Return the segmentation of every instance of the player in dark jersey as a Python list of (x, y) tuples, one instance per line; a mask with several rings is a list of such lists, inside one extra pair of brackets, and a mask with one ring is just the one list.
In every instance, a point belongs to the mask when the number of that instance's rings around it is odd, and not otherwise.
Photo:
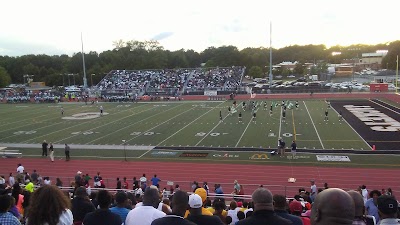
[(327, 110), (326, 108), (325, 113), (324, 121), (329, 121), (328, 116), (328, 108)]
[(256, 112), (253, 112), (253, 116), (252, 119), (255, 124), (256, 122)]
[(295, 103), (296, 111), (298, 109), (299, 105), (298, 101), (296, 101)]
[(220, 121), (222, 121), (223, 120), (222, 115), (222, 111), (220, 109), (219, 118), (220, 116)]
[(282, 122), (286, 122), (286, 110), (283, 110), (282, 113)]
[(271, 104), (270, 108), (269, 115), (272, 116), (273, 110), (273, 105)]
[(242, 123), (242, 114), (243, 113), (239, 112), (238, 117), (239, 123)]
[(243, 101), (242, 106), (243, 111), (245, 111), (246, 105), (245, 101)]

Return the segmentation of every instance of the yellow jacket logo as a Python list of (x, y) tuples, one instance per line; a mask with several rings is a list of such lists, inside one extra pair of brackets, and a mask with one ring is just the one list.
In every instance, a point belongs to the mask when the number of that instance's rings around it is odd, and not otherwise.
[(250, 159), (259, 160), (264, 160), (269, 159), (268, 155), (265, 153), (261, 154), (253, 154), (250, 158)]

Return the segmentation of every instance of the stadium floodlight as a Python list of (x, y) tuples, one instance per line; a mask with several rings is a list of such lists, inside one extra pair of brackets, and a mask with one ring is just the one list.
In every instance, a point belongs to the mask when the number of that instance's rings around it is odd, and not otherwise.
[(272, 71), (272, 22), (270, 22), (270, 60), (269, 75), (269, 82), (271, 88), (272, 85), (273, 76)]
[(81, 39), (82, 53), (83, 69), (83, 73), (84, 77), (83, 78), (83, 83), (84, 85), (83, 84), (85, 91), (87, 88), (87, 80), (86, 73), (85, 62), (84, 55), (83, 44), (82, 31), (81, 33)]

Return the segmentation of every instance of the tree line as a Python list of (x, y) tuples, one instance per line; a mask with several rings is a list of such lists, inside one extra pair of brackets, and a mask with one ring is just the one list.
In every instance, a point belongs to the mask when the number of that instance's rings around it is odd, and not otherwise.
[[(205, 67), (213, 67), (218, 66), (222, 67), (235, 65), (246, 66), (248, 74), (252, 70), (258, 77), (268, 73), (269, 67), (269, 48), (245, 48), (241, 50), (234, 46), (210, 47), (199, 53), (193, 50), (187, 50), (183, 49), (175, 51), (166, 50), (156, 41), (127, 41), (119, 40), (114, 42), (114, 48), (100, 53), (93, 51), (85, 53), (86, 70), (89, 86), (92, 78), (93, 84), (97, 84), (108, 72), (115, 69), (138, 70), (144, 69), (185, 68), (196, 68), (205, 62)], [(11, 83), (24, 83), (23, 75), (34, 75), (34, 82), (45, 82), (49, 86), (68, 85), (73, 78), (68, 83), (66, 74), (75, 74), (75, 84), (81, 85), (83, 81), (82, 55), (79, 51), (71, 56), (65, 55), (25, 55), (16, 57), (0, 56), (0, 87), (4, 87)], [(295, 45), (277, 49), (273, 48), (273, 65), (285, 61), (298, 61), (299, 65), (295, 69), (295, 73), (300, 74), (304, 72), (303, 64), (312, 62), (322, 68), (328, 63), (339, 63), (344, 59), (361, 58), (361, 53), (373, 52), (380, 50), (389, 50), (382, 63), (390, 69), (396, 69), (396, 55), (400, 55), (400, 41), (395, 41), (387, 44), (367, 45), (361, 44), (346, 46), (333, 46), (328, 48), (324, 45)], [(274, 71), (283, 75), (289, 71)], [(332, 52), (341, 52), (341, 55), (332, 55)]]

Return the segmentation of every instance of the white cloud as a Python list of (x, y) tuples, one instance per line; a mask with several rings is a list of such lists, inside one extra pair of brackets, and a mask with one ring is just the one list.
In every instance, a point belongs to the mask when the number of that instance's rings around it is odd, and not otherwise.
[[(113, 1), (45, 0), (39, 1), (21, 0), (19, 1), (6, 1), (2, 3), (2, 18), (9, 18), (2, 22), (2, 29), (0, 33), (1, 54), (17, 55), (35, 53), (39, 50), (50, 55), (56, 52), (69, 54), (80, 51), (80, 33), (83, 32), (85, 51), (101, 51), (112, 49), (112, 42), (119, 39), (128, 40), (147, 40), (162, 34), (166, 35), (159, 41), (166, 49), (175, 50), (183, 48), (201, 51), (210, 46), (234, 45), (239, 48), (250, 47), (269, 46), (269, 21), (273, 21), (273, 47), (280, 47), (297, 44), (325, 44), (329, 46), (339, 44), (346, 45), (356, 43), (372, 44), (395, 40), (400, 36), (400, 30), (396, 29), (397, 13), (400, 3), (389, 0), (382, 0), (378, 2), (356, 0), (352, 1), (338, 0), (333, 1), (307, 0), (300, 1), (294, 0), (246, 1), (210, 0), (195, 1), (171, 0), (135, 1), (125, 0)], [(40, 49), (26, 47), (25, 50), (15, 47), (18, 43), (27, 46), (40, 46)]]

